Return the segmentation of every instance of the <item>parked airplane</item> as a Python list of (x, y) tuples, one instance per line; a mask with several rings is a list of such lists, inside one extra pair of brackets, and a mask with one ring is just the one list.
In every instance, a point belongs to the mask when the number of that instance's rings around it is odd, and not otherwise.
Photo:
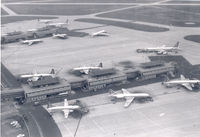
[(180, 85), (184, 87), (189, 90), (193, 90), (193, 89), (195, 86), (195, 84), (200, 84), (200, 80), (191, 80), (187, 78), (186, 78), (182, 75), (181, 74), (180, 79), (176, 80), (172, 80), (161, 83), (165, 85), (168, 87)]
[(55, 71), (53, 68), (49, 74), (45, 73), (41, 74), (43, 73), (38, 73), (36, 72), (32, 74), (30, 74), (20, 75), (20, 79), (27, 79), (31, 81), (37, 81), (40, 77), (49, 76), (55, 77)]
[(54, 111), (60, 111), (60, 110), (64, 112), (64, 117), (67, 118), (70, 112), (74, 112), (72, 111), (80, 109), (82, 108), (78, 105), (69, 105), (67, 99), (64, 99), (64, 106), (58, 106), (46, 108), (51, 112)]
[(104, 30), (100, 30), (102, 31), (95, 32), (91, 34), (92, 37), (99, 36), (109, 36), (109, 34)]
[(53, 36), (51, 37), (55, 38), (66, 39), (67, 38), (67, 34), (53, 34)]
[(38, 19), (38, 22), (47, 24), (53, 21), (51, 20), (46, 20)]
[(28, 44), (28, 46), (31, 46), (33, 44), (39, 43), (44, 41), (40, 39), (34, 39), (32, 40), (25, 40), (20, 42), (23, 44)]
[(156, 52), (158, 54), (168, 54), (168, 52), (175, 52), (176, 53), (180, 50), (179, 43), (178, 41), (173, 47), (169, 47), (164, 45), (160, 47), (153, 47), (141, 49), (137, 49), (138, 54), (139, 53), (144, 52)]
[(103, 65), (101, 62), (98, 66), (93, 66), (95, 67), (91, 66), (87, 66), (83, 67), (73, 68), (74, 71), (80, 71), (82, 73), (88, 74), (90, 70), (101, 69), (102, 69)]
[(126, 107), (130, 106), (131, 102), (136, 98), (146, 98), (151, 96), (147, 93), (131, 93), (127, 90), (122, 88), (122, 90), (121, 88), (122, 93), (118, 93), (113, 91), (114, 90), (110, 90), (110, 95), (109, 96), (120, 99), (121, 98), (125, 98), (126, 99), (126, 103), (125, 101), (124, 107)]

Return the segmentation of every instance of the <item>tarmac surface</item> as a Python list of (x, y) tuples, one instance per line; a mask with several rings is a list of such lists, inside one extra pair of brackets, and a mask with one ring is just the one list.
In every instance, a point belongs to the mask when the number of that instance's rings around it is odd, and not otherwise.
[[(163, 45), (172, 46), (179, 40), (181, 50), (177, 55), (183, 56), (187, 61), (182, 60), (181, 57), (176, 58), (170, 57), (160, 57), (161, 59), (183, 61), (182, 65), (184, 74), (192, 73), (195, 76), (199, 74), (200, 54), (199, 55), (200, 48), (199, 43), (185, 40), (184, 37), (190, 35), (199, 35), (200, 27), (196, 27), (200, 21), (199, 18), (198, 8), (199, 4), (184, 2), (169, 3), (169, 0), (160, 0), (146, 1), (133, 1), (127, 0), (123, 3), (116, 3), (123, 8), (107, 10), (99, 12), (90, 11), (91, 14), (79, 16), (75, 12), (73, 16), (55, 15), (50, 15), (46, 12), (41, 15), (31, 15), (17, 14), (14, 10), (8, 9), (5, 3), (1, 6), (10, 15), (4, 15), (4, 17), (22, 18), (23, 22), (11, 22), (2, 26), (2, 33), (11, 32), (16, 30), (25, 31), (29, 29), (38, 28), (46, 25), (38, 22), (36, 18), (33, 20), (26, 20), (26, 18), (39, 17), (56, 17), (52, 22), (65, 22), (67, 18), (70, 24), (67, 26), (71, 33), (68, 39), (64, 40), (48, 38), (43, 38), (44, 42), (36, 45), (29, 46), (16, 43), (5, 44), (2, 50), (2, 63), (15, 75), (34, 72), (47, 73), (53, 68), (60, 71), (57, 75), (63, 78), (72, 80), (77, 78), (68, 74), (68, 71), (75, 67), (90, 65), (95, 65), (102, 61), (105, 67), (112, 67), (121, 62), (133, 62), (134, 66), (140, 63), (151, 61), (148, 56), (152, 56), (155, 54), (137, 54), (136, 49), (141, 48), (162, 46)], [(75, 119), (71, 117), (67, 119), (63, 118), (63, 113), (55, 113), (52, 119), (47, 112), (41, 107), (26, 107), (22, 108), (21, 112), (30, 117), (30, 123), (35, 122), (32, 126), (28, 126), (34, 134), (41, 136), (59, 136), (68, 137), (72, 136), (89, 137), (108, 137), (112, 136), (127, 137), (135, 136), (140, 137), (199, 137), (200, 133), (200, 104), (199, 100), (200, 92), (187, 92), (184, 88), (176, 89), (176, 87), (168, 89), (161, 85), (161, 83), (151, 84), (145, 85), (132, 88), (131, 86), (123, 86), (130, 91), (139, 90), (150, 93), (153, 96), (154, 102), (139, 103), (135, 101), (129, 108), (123, 109), (124, 101), (113, 104), (108, 97), (108, 94), (103, 91), (105, 94), (89, 96), (80, 99), (88, 105), (90, 112), (79, 119)], [(169, 31), (157, 32), (142, 31), (134, 29), (135, 25), (141, 24), (140, 29), (144, 26), (152, 26), (155, 28), (165, 28)], [(85, 1), (87, 6), (89, 2), (91, 6), (95, 5), (112, 5), (116, 0), (103, 1), (95, 0), (94, 3), (90, 0)], [(101, 37), (91, 38), (88, 34), (101, 30), (105, 30), (111, 35), (108, 37)], [(113, 24), (95, 24), (98, 22), (78, 22), (77, 19), (86, 19), (110, 20)], [(111, 14), (116, 14), (117, 18), (98, 17), (99, 14)], [(132, 12), (127, 11), (136, 11), (135, 17), (141, 17), (133, 21), (128, 17)], [(16, 2), (15, 4), (22, 5), (25, 3), (20, 0), (10, 0), (6, 2)], [(175, 17), (175, 23), (182, 24), (186, 24), (179, 27), (170, 25)], [(57, 5), (61, 4), (54, 1), (48, 1), (44, 0), (43, 6), (51, 2)], [(166, 10), (165, 7), (173, 5), (175, 9)], [(187, 14), (181, 9), (177, 9), (177, 7), (186, 7)], [(65, 5), (69, 6), (74, 4), (69, 1), (65, 1)], [(169, 22), (163, 22), (163, 17), (168, 16)], [(132, 27), (126, 27), (126, 22), (133, 23)], [(155, 21), (150, 20), (153, 15), (158, 15)], [(12, 133), (13, 131), (7, 125), (3, 130), (7, 129)], [(140, 15), (146, 11), (147, 18)], [(186, 5), (193, 7), (189, 12)], [(31, 5), (31, 1), (26, 1), (26, 5)], [(39, 5), (40, 2), (34, 1), (35, 5)], [(5, 119), (0, 124), (7, 124)], [(140, 14), (138, 9), (144, 9)], [(54, 105), (60, 105), (64, 102), (61, 102)], [(127, 14), (127, 16), (122, 17), (122, 14)], [(188, 18), (184, 18), (184, 12)], [(14, 115), (20, 112), (13, 112)], [(169, 16), (171, 15), (181, 15), (179, 16)], [(79, 5), (82, 3), (75, 3)]]
[[(29, 20), (34, 20), (38, 19), (38, 17), (34, 16), (2, 16), (1, 19), (1, 24), (6, 24), (20, 21)], [(39, 18), (42, 19), (46, 19), (46, 20), (50, 19), (54, 19), (57, 17), (44, 17), (40, 16)]]
[[(55, 113), (53, 117), (61, 130), (63, 137), (70, 137), (74, 136), (79, 137), (88, 137), (95, 136), (99, 137), (124, 136), (128, 137), (131, 136), (144, 137), (148, 136), (169, 137), (177, 137), (181, 136), (186, 137), (198, 137), (200, 133), (200, 120), (199, 122), (200, 117), (199, 113), (200, 113), (199, 99), (198, 99), (200, 95), (199, 92), (188, 92), (182, 88), (180, 89), (170, 88), (170, 89), (162, 87), (160, 83), (155, 84), (151, 84), (144, 87), (143, 86), (130, 89), (128, 89), (130, 92), (136, 90), (141, 90), (141, 92), (148, 92), (153, 96), (154, 102), (142, 103), (133, 102), (129, 108), (123, 108), (124, 101), (118, 102), (114, 104), (109, 100), (108, 94), (98, 95), (92, 97), (88, 97), (80, 99), (82, 102), (86, 103), (90, 111), (89, 114), (84, 115), (81, 119), (74, 119), (72, 116), (67, 119), (64, 118), (62, 113)], [(53, 105), (60, 105), (63, 103), (57, 103)]]
[(16, 80), (15, 76), (13, 76), (13, 75), (1, 62), (1, 86), (4, 88), (19, 88), (20, 87), (20, 83)]
[[(20, 134), (23, 134), (28, 137), (61, 137), (61, 135), (60, 131), (55, 123), (55, 122), (50, 115), (43, 107), (39, 106), (34, 106), (29, 104), (23, 105), (18, 106), (15, 102), (11, 101), (4, 102), (6, 101), (2, 102), (1, 103), (1, 136), (3, 137), (7, 137), (16, 136)], [(9, 124), (13, 121), (18, 121), (19, 125), (21, 126), (17, 128)]]
[(25, 105), (21, 105), (19, 110), (22, 115), (23, 115), (26, 120), (26, 123), (29, 130), (29, 136), (32, 137), (61, 137), (61, 134), (57, 126), (52, 118), (48, 112), (40, 106)]
[(119, 27), (130, 29), (133, 29), (138, 31), (153, 32), (162, 32), (169, 31), (169, 29), (167, 28), (153, 26), (141, 24), (136, 23), (132, 22), (126, 22), (116, 21), (101, 19), (100, 19), (85, 18), (81, 19), (77, 19), (76, 21), (85, 22), (98, 24), (102, 24), (114, 26)]

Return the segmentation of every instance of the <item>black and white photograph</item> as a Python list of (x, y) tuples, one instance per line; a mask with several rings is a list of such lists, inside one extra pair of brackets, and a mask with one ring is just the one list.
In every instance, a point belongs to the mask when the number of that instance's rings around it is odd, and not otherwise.
[(1, 0), (1, 110), (0, 114), (1, 124), (1, 137), (200, 137), (200, 0)]

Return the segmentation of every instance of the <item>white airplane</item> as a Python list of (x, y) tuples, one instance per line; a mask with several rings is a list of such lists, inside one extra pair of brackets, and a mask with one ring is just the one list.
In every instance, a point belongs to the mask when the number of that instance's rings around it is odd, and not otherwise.
[(67, 38), (67, 34), (53, 34), (54, 35), (51, 37), (56, 38), (66, 39)]
[(184, 87), (189, 90), (194, 90), (192, 89), (196, 86), (193, 84), (200, 84), (200, 80), (191, 80), (187, 78), (186, 78), (182, 75), (181, 74), (180, 79), (176, 80), (172, 80), (161, 83), (167, 86), (168, 87), (176, 85), (174, 86), (179, 85), (180, 85)]
[(109, 36), (109, 34), (104, 30), (100, 30), (102, 31), (95, 32), (89, 35), (91, 35), (91, 37), (100, 36)]
[(38, 22), (47, 24), (53, 21), (51, 20), (46, 20), (38, 19)]
[(80, 71), (82, 73), (88, 74), (90, 70), (102, 69), (103, 65), (101, 62), (98, 66), (87, 66), (83, 67), (73, 68), (74, 71)]
[(130, 105), (135, 98), (144, 98), (149, 97), (151, 96), (147, 93), (131, 93), (127, 90), (122, 88), (122, 90), (121, 88), (122, 93), (118, 93), (113, 91), (113, 90), (110, 91), (110, 95), (109, 96), (120, 99), (121, 98), (125, 98), (126, 100), (125, 105), (124, 103), (124, 107), (126, 107), (130, 106)]
[(144, 52), (156, 52), (158, 54), (168, 54), (168, 52), (175, 52), (176, 53), (180, 50), (179, 43), (178, 41), (173, 47), (169, 47), (165, 45), (164, 45), (160, 47), (153, 47), (141, 49), (137, 49), (138, 54), (139, 53)]
[(77, 110), (81, 108), (80, 106), (76, 105), (69, 105), (67, 99), (65, 99), (64, 102), (64, 106), (59, 106), (46, 108), (51, 112), (54, 111), (59, 111), (60, 110), (64, 112), (64, 117), (67, 118), (70, 112), (74, 112), (72, 111)]
[(40, 39), (34, 39), (32, 40), (25, 40), (20, 42), (23, 44), (28, 44), (28, 46), (31, 46), (33, 44), (39, 43), (44, 41)]
[(49, 74), (42, 73), (44, 74), (40, 73), (38, 73), (36, 72), (32, 74), (30, 74), (20, 75), (20, 79), (28, 79), (30, 81), (37, 81), (40, 77), (44, 76), (42, 77), (46, 76), (50, 76), (55, 77), (55, 71), (53, 68)]

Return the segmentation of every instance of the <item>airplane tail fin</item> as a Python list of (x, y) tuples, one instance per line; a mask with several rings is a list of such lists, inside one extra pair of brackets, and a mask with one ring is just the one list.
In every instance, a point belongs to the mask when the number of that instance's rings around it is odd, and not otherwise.
[(50, 73), (51, 74), (55, 74), (55, 70), (53, 68)]
[(98, 67), (102, 67), (101, 68), (103, 67), (103, 63), (101, 63), (103, 62), (99, 63)]
[(173, 46), (175, 47), (179, 47), (179, 41)]
[(183, 76), (185, 75), (180, 75), (181, 80), (187, 79)]
[(67, 99), (64, 99), (64, 106), (68, 106), (68, 102)]

